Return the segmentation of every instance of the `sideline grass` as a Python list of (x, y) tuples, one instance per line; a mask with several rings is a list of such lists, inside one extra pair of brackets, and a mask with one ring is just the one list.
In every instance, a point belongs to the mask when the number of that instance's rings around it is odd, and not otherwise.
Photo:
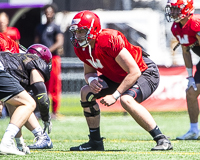
[[(123, 113), (114, 116), (107, 113), (106, 114), (102, 113), (101, 122), (101, 132), (102, 136), (106, 138), (104, 142), (105, 147), (105, 151), (101, 152), (70, 152), (69, 149), (71, 146), (75, 146), (88, 141), (88, 129), (84, 117), (80, 116), (66, 116), (61, 120), (52, 120), (53, 126), (52, 132), (50, 135), (54, 145), (53, 149), (47, 150), (32, 150), (30, 155), (22, 156), (6, 156), (0, 155), (0, 159), (7, 160), (18, 159), (35, 160), (46, 159), (79, 160), (115, 160), (141, 159), (148, 160), (157, 159), (168, 160), (170, 159), (177, 160), (199, 159), (200, 153), (199, 141), (178, 141), (174, 139), (178, 136), (184, 133), (188, 130), (189, 126), (188, 116), (186, 112), (152, 112), (152, 114), (163, 133), (170, 137), (173, 145), (175, 149), (170, 151), (152, 152), (149, 150), (156, 145), (149, 134), (142, 129), (129, 115), (123, 116)], [(23, 128), (23, 134), (27, 145), (32, 144), (34, 138), (31, 132), (30, 132), (25, 128)], [(9, 119), (0, 120), (0, 139), (2, 137), (9, 121)], [(42, 124), (40, 120), (41, 126)]]

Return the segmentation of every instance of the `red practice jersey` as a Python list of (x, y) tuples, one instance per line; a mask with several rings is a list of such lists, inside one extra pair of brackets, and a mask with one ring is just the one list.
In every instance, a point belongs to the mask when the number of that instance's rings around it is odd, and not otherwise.
[(18, 40), (20, 40), (21, 36), (20, 38), (20, 33), (18, 29), (14, 27), (7, 27), (7, 28), (6, 32), (3, 33), (7, 35), (7, 37), (8, 37), (15, 41)]
[(100, 33), (96, 39), (94, 48), (92, 50), (91, 56), (89, 52), (89, 47), (83, 48), (74, 48), (76, 54), (79, 58), (82, 61), (88, 65), (92, 67), (114, 82), (121, 83), (127, 74), (119, 65), (115, 60), (115, 59), (119, 53), (123, 48), (126, 48), (130, 53), (136, 62), (142, 72), (148, 68), (142, 57), (142, 50), (140, 47), (130, 44), (124, 35), (120, 32), (116, 30), (110, 29), (103, 29)]
[(173, 34), (180, 43), (181, 44), (185, 46), (189, 46), (195, 43), (197, 40), (196, 36), (197, 32), (200, 32), (200, 15), (198, 14), (193, 14), (195, 15), (191, 15), (191, 16), (185, 25), (182, 27), (180, 23), (178, 23), (174, 22), (171, 28), (171, 30)]
[(17, 43), (13, 40), (7, 37), (5, 34), (1, 33), (0, 34), (0, 51), (8, 51), (12, 53), (19, 53), (19, 47)]

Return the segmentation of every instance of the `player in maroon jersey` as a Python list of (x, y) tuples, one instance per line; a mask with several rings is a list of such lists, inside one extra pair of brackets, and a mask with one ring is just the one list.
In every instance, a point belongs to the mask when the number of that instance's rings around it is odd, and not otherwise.
[(186, 91), (186, 97), (190, 122), (190, 127), (189, 131), (185, 134), (181, 136), (176, 138), (176, 139), (183, 140), (194, 140), (199, 138), (198, 119), (199, 111), (199, 107), (197, 97), (199, 96), (200, 92), (200, 64), (199, 62), (196, 66), (197, 71), (193, 76), (193, 69), (192, 71), (193, 66), (190, 49), (196, 54), (200, 57), (200, 15), (198, 14), (193, 14), (194, 12), (193, 0), (168, 0), (168, 2), (166, 6), (166, 17), (167, 21), (174, 21), (173, 26), (172, 24), (171, 30), (173, 34), (181, 45), (182, 49), (183, 56), (185, 64), (188, 74), (188, 85)]
[[(81, 151), (100, 150), (104, 150), (103, 139), (100, 135), (100, 110), (98, 104), (96, 103), (96, 99), (102, 98), (100, 102), (104, 105), (109, 107), (116, 102), (119, 97), (122, 106), (136, 121), (139, 125), (149, 132), (157, 144), (152, 150), (168, 150), (172, 149), (171, 143), (166, 136), (162, 134), (156, 123), (151, 115), (140, 103), (149, 97), (156, 89), (159, 83), (159, 74), (157, 66), (148, 57), (147, 53), (143, 52), (141, 48), (130, 44), (122, 33), (116, 30), (108, 29), (101, 29), (100, 20), (98, 16), (94, 13), (86, 10), (87, 11), (82, 11), (74, 16), (70, 29), (73, 35), (71, 38), (72, 43), (74, 46), (74, 50), (79, 59), (84, 62), (84, 72), (87, 85), (83, 86), (81, 90), (81, 105), (84, 110), (84, 115), (87, 121), (90, 133), (89, 137), (90, 141), (79, 146), (70, 148), (71, 151)], [(97, 71), (103, 75), (98, 76)]]
[[(7, 74), (1, 77), (0, 86), (0, 97), (1, 101), (5, 103), (8, 109), (11, 120), (9, 125), (1, 141), (0, 148), (0, 154), (16, 154), (23, 155), (31, 153), (29, 149), (49, 149), (53, 147), (51, 140), (45, 131), (51, 132), (51, 118), (49, 112), (49, 100), (44, 82), (48, 81), (50, 77), (52, 55), (50, 51), (46, 46), (39, 44), (34, 44), (27, 49), (26, 54), (22, 53), (18, 53), (12, 54), (8, 52), (0, 52), (0, 74), (6, 73)], [(24, 99), (30, 96), (25, 96), (20, 99), (20, 90), (26, 90), (28, 92), (32, 89), (32, 97), (34, 97), (33, 102), (30, 103), (34, 106), (36, 102), (39, 107), (40, 112), (42, 120), (44, 124), (44, 128), (43, 130), (33, 113), (30, 114), (24, 125), (33, 133), (36, 138), (36, 142), (32, 145), (26, 146), (23, 139), (21, 132), (21, 126), (23, 125), (21, 121), (27, 114), (25, 111), (26, 105), (22, 105), (24, 109), (20, 111), (16, 106), (23, 103)], [(14, 136), (17, 144), (18, 151), (16, 148), (13, 141)], [(2, 107), (0, 104), (0, 113)], [(21, 118), (18, 121), (17, 117)], [(19, 124), (17, 127), (15, 124)]]

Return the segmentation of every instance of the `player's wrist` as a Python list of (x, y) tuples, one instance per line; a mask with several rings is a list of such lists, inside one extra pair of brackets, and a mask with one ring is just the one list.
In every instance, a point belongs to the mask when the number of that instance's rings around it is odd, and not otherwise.
[(98, 82), (98, 77), (90, 77), (89, 76), (88, 81), (89, 86), (90, 84), (93, 80), (97, 80)]
[(190, 77), (194, 77), (193, 76), (192, 68), (186, 68), (186, 69), (188, 73), (188, 78)]
[(116, 100), (121, 96), (121, 94), (117, 89), (112, 95)]

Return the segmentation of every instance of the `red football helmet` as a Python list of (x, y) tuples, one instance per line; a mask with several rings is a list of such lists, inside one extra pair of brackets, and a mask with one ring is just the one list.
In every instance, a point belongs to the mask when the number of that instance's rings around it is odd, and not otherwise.
[[(82, 11), (76, 14), (73, 19), (70, 27), (70, 31), (71, 31), (73, 35), (70, 39), (72, 43), (75, 47), (86, 47), (89, 43), (89, 41), (96, 38), (101, 31), (101, 26), (99, 17), (93, 12), (88, 10), (84, 10), (86, 11)], [(78, 37), (76, 36), (77, 32), (86, 33), (82, 35), (84, 36)]]
[(35, 44), (31, 45), (27, 50), (26, 53), (36, 54), (37, 55), (44, 60), (47, 64), (51, 63), (52, 58), (52, 54), (49, 49), (49, 48), (41, 44)]
[(193, 0), (168, 0), (168, 2), (165, 8), (165, 16), (168, 22), (171, 22), (173, 18), (173, 21), (178, 22), (182, 19), (194, 13)]

